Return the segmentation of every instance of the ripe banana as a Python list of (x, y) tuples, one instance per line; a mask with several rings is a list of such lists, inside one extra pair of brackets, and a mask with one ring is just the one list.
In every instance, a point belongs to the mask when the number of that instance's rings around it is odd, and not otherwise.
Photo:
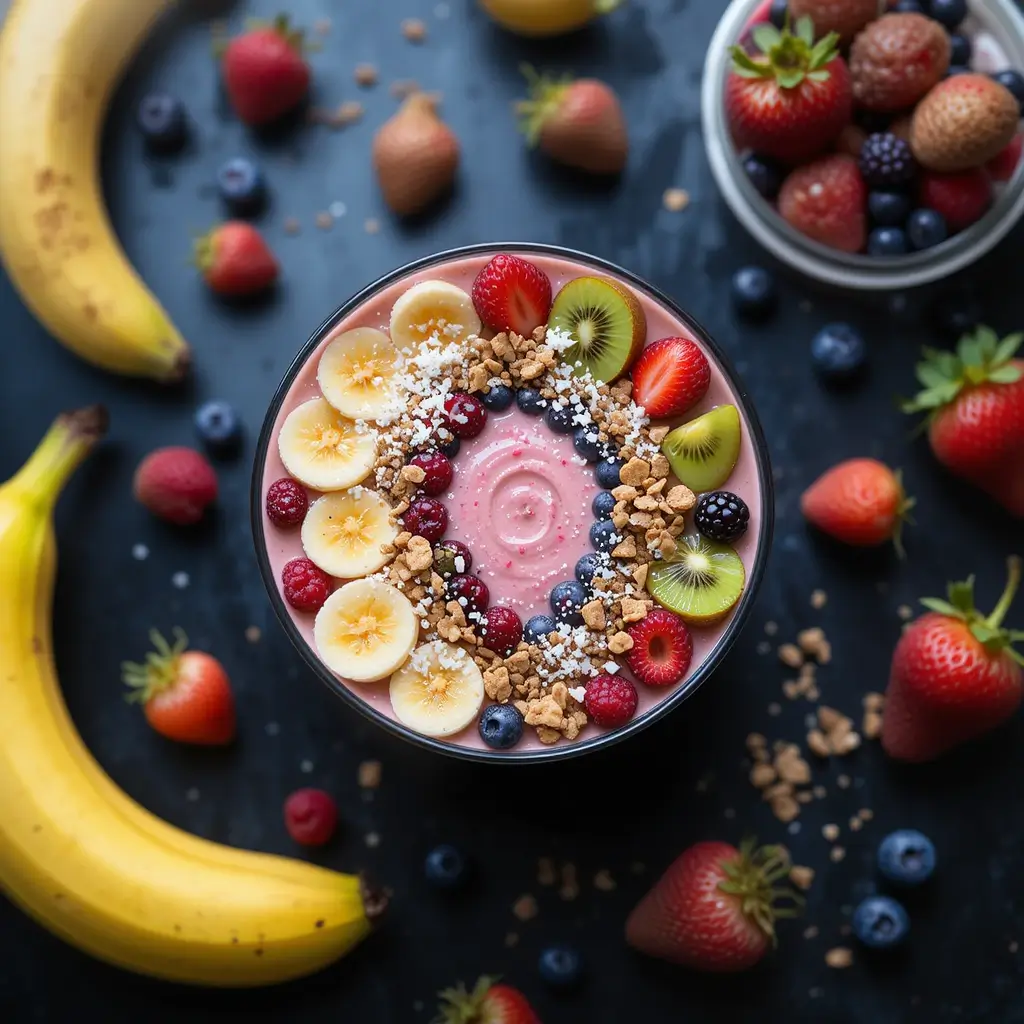
[(616, 8), (623, 0), (480, 0), (481, 6), (500, 24), (508, 30), (527, 37), (541, 37), (559, 35), (582, 27), (599, 16)]
[(460, 344), (481, 331), (481, 323), (469, 294), (452, 284), (441, 280), (428, 280), (415, 285), (402, 294), (393, 306), (390, 319), (390, 334), (392, 342), (401, 350), (407, 352), (418, 350), (424, 343), (435, 337), (443, 344)]
[(163, 309), (139, 278), (114, 235), (103, 200), (99, 174), (99, 145), (108, 101), (127, 64), (151, 26), (173, 0), (15, 0), (0, 33), (0, 247), (0, 258), (26, 305), (57, 339), (84, 359), (112, 372), (169, 381), (182, 377), (189, 365), (189, 349)]
[(463, 648), (438, 640), (423, 645), (416, 649), (402, 667), (392, 675), (389, 688), (392, 708), (400, 722), (423, 735), (441, 737), (455, 735), (469, 726), (478, 716), (484, 700), (485, 690), (482, 674), (470, 654)]
[(320, 358), (317, 373), (319, 387), (325, 399), (343, 415), (352, 419), (376, 420), (380, 417), (393, 414), (401, 401), (397, 393), (395, 377), (400, 365), (397, 350), (389, 337), (379, 330), (364, 327), (347, 331), (331, 339)]
[(376, 491), (357, 486), (348, 490), (328, 493), (313, 502), (306, 515), (301, 530), (302, 547), (309, 559), (330, 575), (342, 579), (358, 579), (381, 569), (390, 558), (381, 548), (393, 544), (399, 533), (398, 527), (391, 519), (392, 508), (387, 500)]
[(351, 420), (341, 415), (324, 398), (314, 398), (298, 406), (287, 416), (278, 436), (278, 447), (282, 462), (291, 476), (311, 488), (321, 491), (341, 490), (357, 485), (372, 472), (377, 458), (377, 435), (363, 423)]
[(230, 987), (266, 985), (309, 974), (340, 958), (366, 935), (385, 902), (364, 889), (359, 878), (283, 858), (237, 850), (200, 839), (166, 824), (130, 800), (105, 774), (81, 742), (62, 699), (52, 657), (49, 626), (56, 553), (51, 512), (65, 480), (103, 432), (105, 415), (94, 407), (59, 417), (23, 468), (0, 489), (0, 659), (4, 667), (0, 693), (0, 887), (9, 898), (55, 934), (96, 957), (134, 971), (178, 982)]

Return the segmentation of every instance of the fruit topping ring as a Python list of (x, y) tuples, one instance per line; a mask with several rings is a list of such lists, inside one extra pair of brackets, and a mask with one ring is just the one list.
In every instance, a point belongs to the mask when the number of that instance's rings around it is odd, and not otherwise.
[(715, 372), (699, 342), (683, 335), (648, 342), (645, 306), (626, 285), (602, 276), (572, 277), (556, 292), (543, 269), (519, 257), (501, 254), (480, 270), (471, 294), (446, 279), (419, 281), (394, 302), (387, 331), (368, 326), (338, 331), (321, 347), (317, 371), (320, 394), (290, 409), (277, 435), (281, 460), (291, 476), (270, 484), (266, 494), (266, 520), (281, 532), (299, 525), (303, 555), (284, 567), (283, 596), (297, 614), (315, 615), (312, 640), (326, 668), (354, 685), (388, 682), (393, 717), (410, 730), (435, 738), (456, 737), (475, 723), (481, 743), (494, 751), (513, 748), (529, 726), (543, 745), (576, 738), (587, 725), (620, 728), (637, 714), (640, 687), (666, 693), (690, 674), (695, 646), (690, 630), (723, 620), (738, 602), (745, 584), (744, 560), (728, 546), (747, 531), (751, 511), (739, 495), (718, 490), (732, 475), (743, 448), (743, 422), (734, 404), (705, 405)]

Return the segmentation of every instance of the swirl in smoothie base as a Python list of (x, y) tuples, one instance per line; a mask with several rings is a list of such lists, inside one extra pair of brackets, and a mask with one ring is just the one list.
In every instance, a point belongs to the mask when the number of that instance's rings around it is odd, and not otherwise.
[[(411, 286), (429, 280), (440, 279), (466, 287), (486, 261), (484, 256), (429, 268), (404, 281), (393, 284), (354, 312), (332, 332), (332, 337), (357, 326), (371, 324), (382, 327), (386, 322), (389, 310), (397, 298)], [(587, 551), (586, 537), (590, 500), (597, 489), (592, 480), (590, 469), (570, 462), (568, 468), (576, 472), (571, 495), (561, 494), (558, 504), (567, 513), (561, 523), (549, 522), (548, 537), (564, 536), (577, 544), (572, 553)], [(745, 495), (750, 505), (753, 519), (750, 532), (736, 544), (737, 552), (749, 568), (754, 562), (760, 501), (756, 461), (750, 448), (748, 432), (744, 430), (743, 444), (736, 468), (729, 482), (731, 488)], [(481, 438), (485, 440), (506, 419), (517, 422), (538, 445), (537, 451), (549, 453), (555, 447), (572, 451), (571, 442), (546, 431), (542, 421), (518, 415), (514, 408), (506, 418), (493, 413)], [(554, 493), (544, 490), (552, 479), (564, 492), (564, 468), (559, 458), (555, 464), (545, 463), (545, 472), (517, 482), (514, 474), (501, 476), (513, 498), (519, 493), (516, 489), (526, 482), (530, 497), (537, 496), (548, 514), (554, 514), (549, 503)], [(595, 637), (577, 629), (585, 634), (575, 639), (567, 636), (562, 655), (566, 661), (586, 664), (588, 672), (599, 671), (613, 659), (606, 646), (592, 643)], [(463, 441), (463, 449), (454, 460), (455, 482), (441, 498), (448, 506), (452, 515), (447, 538), (462, 538), (466, 524), (461, 512), (448, 496), (465, 484), (475, 441)], [(515, 577), (507, 585), (505, 576), (493, 584), (492, 603), (506, 605), (520, 602), (524, 619), (530, 610), (543, 611), (546, 588), (539, 583), (532, 594), (517, 595)], [(278, 429), (290, 411), (317, 392), (314, 381), (316, 359), (330, 339), (326, 339), (299, 374), (281, 409), (277, 422)], [(671, 312), (640, 291), (638, 295), (648, 315), (648, 338), (691, 333), (676, 321)], [(590, 267), (548, 257), (535, 257), (536, 261), (549, 276), (556, 287), (578, 276), (592, 272)], [(268, 554), (276, 572), (292, 557), (302, 553), (293, 536), (275, 535), (271, 527), (267, 525)], [(387, 706), (387, 687), (373, 683), (348, 683), (341, 681), (386, 717), (395, 718), (393, 710)], [(694, 415), (714, 406), (735, 401), (735, 397), (718, 368), (713, 365), (712, 383), (706, 399), (687, 416)], [(710, 655), (720, 640), (726, 622), (713, 628), (696, 630), (694, 634), (694, 668)], [(493, 583), (494, 558), (489, 551), (485, 554), (478, 540), (474, 552), (476, 574)], [(562, 719), (577, 723), (575, 730), (571, 724), (557, 733), (553, 725), (537, 726), (537, 732), (546, 743), (577, 732), (582, 723), (564, 713)], [(552, 560), (547, 579), (571, 579), (573, 557), (563, 557)], [(469, 365), (449, 367), (451, 376), (447, 386), (447, 392), (469, 387)], [(434, 611), (422, 621), (429, 626), (429, 634), (433, 636), (439, 623), (451, 617), (441, 600), (433, 601)], [(505, 679), (499, 664), (497, 680), (490, 674), (488, 696), (517, 699), (518, 693), (504, 694)], [(658, 692), (641, 689), (639, 714), (643, 714), (675, 688)], [(468, 730), (451, 738), (451, 742), (479, 748), (482, 744), (475, 730)], [(274, 480), (282, 467), (271, 450), (264, 476), (264, 489)], [(407, 588), (406, 593), (419, 598), (421, 589), (426, 589), (428, 598), (441, 580), (434, 578)], [(524, 516), (522, 523), (509, 521), (510, 535), (514, 527), (518, 539), (526, 539), (532, 527), (529, 516)], [(293, 620), (305, 640), (312, 644), (312, 632), (308, 620), (300, 615), (293, 615)], [(542, 685), (535, 701), (549, 695), (554, 684)], [(571, 714), (580, 715), (571, 695), (565, 702)], [(534, 747), (538, 741), (528, 733), (521, 746)], [(507, 672), (514, 688), (516, 676), (531, 677), (515, 670)], [(558, 689), (559, 698), (565, 699), (561, 689), (570, 689), (582, 694), (582, 688), (573, 686)], [(530, 668), (512, 655), (512, 667)], [(451, 633), (455, 622), (443, 622), (449, 636), (460, 635)], [(478, 658), (485, 673), (491, 672), (486, 658)], [(542, 331), (532, 349), (533, 355), (544, 338)], [(515, 373), (515, 358), (504, 365)], [(627, 582), (625, 586), (632, 587), (639, 597), (643, 590)], [(551, 707), (548, 701), (546, 720), (552, 722)], [(573, 532), (553, 532), (559, 525)], [(418, 610), (429, 611), (417, 600)], [(533, 546), (526, 544), (522, 545), (532, 554)], [(531, 458), (535, 453), (532, 443), (529, 447)], [(620, 573), (619, 578), (625, 582), (629, 578)], [(432, 595), (443, 600), (443, 593)], [(386, 572), (394, 570), (394, 561)], [(588, 646), (593, 654), (585, 653)], [(548, 560), (538, 564), (549, 565)], [(522, 696), (529, 698), (529, 691)]]

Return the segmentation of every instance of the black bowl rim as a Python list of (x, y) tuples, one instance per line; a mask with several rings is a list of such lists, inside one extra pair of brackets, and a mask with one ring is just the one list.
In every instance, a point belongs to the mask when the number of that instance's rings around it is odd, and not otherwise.
[[(626, 740), (657, 722), (689, 698), (710, 677), (734, 645), (750, 615), (767, 566), (774, 528), (774, 488), (767, 442), (750, 397), (732, 363), (705, 328), (664, 293), (631, 272), (607, 260), (566, 247), (546, 243), (512, 242), (504, 243), (480, 243), (457, 247), (415, 260), (380, 277), (343, 303), (315, 330), (293, 360), (272, 398), (258, 439), (251, 483), (251, 522), (257, 561), (274, 610), (292, 644), (323, 684), (370, 721), (414, 745), (458, 759), (494, 763), (540, 763), (578, 757)], [(465, 747), (422, 735), (378, 712), (374, 707), (336, 680), (300, 635), (281, 599), (270, 565), (263, 527), (262, 488), (266, 458), (277, 416), (296, 377), (327, 334), (362, 303), (398, 280), (442, 263), (502, 252), (541, 255), (571, 261), (617, 276), (664, 305), (708, 347), (740, 404), (750, 429), (761, 490), (761, 512), (755, 561), (748, 577), (746, 589), (725, 632), (713, 652), (684, 685), (645, 714), (620, 729), (587, 740), (560, 743), (541, 750), (497, 751)]]

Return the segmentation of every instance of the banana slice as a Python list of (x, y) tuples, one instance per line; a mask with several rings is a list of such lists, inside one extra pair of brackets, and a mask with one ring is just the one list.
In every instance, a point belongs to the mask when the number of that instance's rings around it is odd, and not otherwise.
[(442, 280), (429, 280), (413, 286), (400, 297), (392, 309), (390, 331), (392, 342), (402, 350), (413, 350), (435, 335), (444, 345), (453, 342), (461, 343), (481, 330), (481, 323), (469, 294), (456, 286)]
[(318, 365), (318, 383), (327, 402), (345, 416), (353, 419), (374, 420), (380, 417), (394, 414), (399, 396), (395, 378), (400, 362), (397, 351), (388, 336), (379, 330), (364, 327), (348, 331), (332, 339), (325, 348)]
[(322, 491), (342, 490), (360, 483), (373, 470), (377, 453), (377, 435), (372, 429), (343, 416), (322, 398), (316, 398), (299, 406), (288, 415), (279, 433), (278, 443), (281, 459), (289, 474), (311, 488)]
[(449, 736), (460, 732), (476, 720), (484, 700), (484, 684), (482, 674), (470, 655), (464, 649), (442, 641), (433, 641), (417, 648), (406, 663), (391, 678), (390, 695), (393, 711), (403, 724), (424, 735), (435, 737)]
[(330, 670), (352, 681), (371, 682), (387, 678), (407, 660), (418, 638), (419, 626), (412, 604), (399, 590), (379, 580), (363, 579), (345, 584), (330, 596), (317, 614), (314, 624), (314, 641), (320, 657)]
[(330, 575), (345, 579), (355, 579), (379, 570), (389, 557), (381, 552), (381, 545), (392, 544), (398, 535), (398, 527), (390, 521), (391, 506), (378, 492), (359, 486), (347, 490), (329, 493), (316, 500), (309, 508), (301, 527), (301, 542), (306, 555), (318, 566)]

